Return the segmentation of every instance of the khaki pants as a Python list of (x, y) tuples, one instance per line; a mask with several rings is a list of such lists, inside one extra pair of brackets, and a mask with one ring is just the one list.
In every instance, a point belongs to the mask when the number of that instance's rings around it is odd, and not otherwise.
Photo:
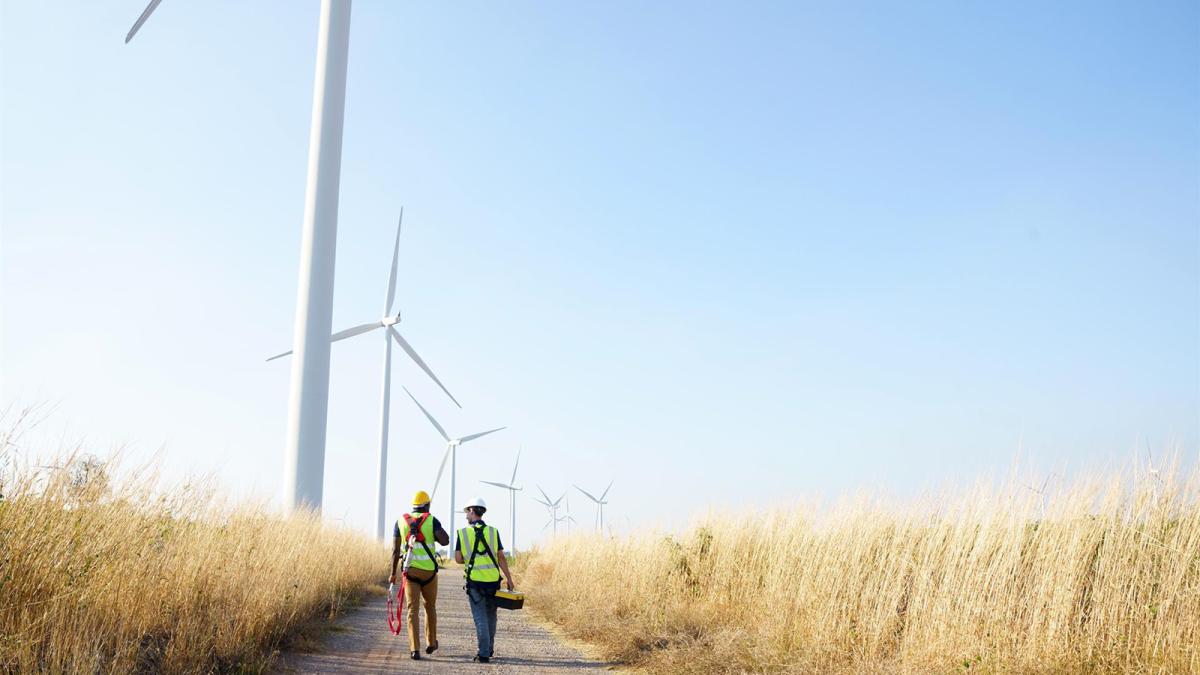
[[(437, 641), (436, 630), (436, 602), (438, 582), (434, 571), (410, 568), (404, 581), (404, 589), (407, 605), (408, 632), (410, 647), (410, 651), (419, 651), (419, 627), (418, 623), (421, 601), (424, 597), (425, 604), (427, 645), (432, 645)], [(426, 581), (424, 587), (411, 579)]]

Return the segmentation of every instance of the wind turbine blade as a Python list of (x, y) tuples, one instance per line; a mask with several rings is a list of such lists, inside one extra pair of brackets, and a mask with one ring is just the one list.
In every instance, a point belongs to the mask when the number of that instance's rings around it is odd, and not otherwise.
[(411, 346), (393, 327), (389, 326), (388, 331), (393, 338), (400, 346), (417, 364), (446, 394), (461, 410), (461, 405), (441, 382)]
[(599, 503), (600, 500), (578, 486), (576, 485), (572, 485), (579, 491), (587, 496), (593, 501)]
[(506, 427), (501, 427), (486, 431), (462, 437), (459, 440), (460, 443), (464, 443), (481, 437), (501, 430), (506, 429)]
[(603, 501), (611, 487), (612, 487), (613, 481), (610, 481), (610, 483), (606, 489), (602, 494), (599, 501)]
[(549, 506), (550, 499), (548, 496), (540, 486), (537, 486), (537, 488), (543, 497), (545, 501), (545, 503)]
[[(379, 321), (367, 324), (364, 324), (335, 333), (331, 336), (330, 341), (334, 342), (373, 330), (384, 325)], [(266, 359), (267, 362), (287, 356), (293, 353), (293, 349), (273, 356)]]
[(521, 449), (519, 449), (518, 454), (515, 461), (512, 476), (510, 480), (510, 485), (515, 484), (515, 477), (517, 472), (517, 468), (519, 465), (519, 461), (521, 453)]
[(149, 17), (155, 10), (161, 2), (161, 0), (151, 0), (147, 6), (133, 25), (125, 37), (125, 42), (127, 45), (130, 41), (139, 30)]
[(556, 509), (566, 495), (565, 491), (558, 499), (553, 502), (553, 505)]
[(543, 526), (542, 531), (545, 531), (554, 521), (553, 517), (551, 520), (547, 521), (547, 523)]
[(435, 495), (436, 495), (438, 486), (448, 459), (450, 455), (451, 448), (448, 446), (441, 462), (436, 476), (434, 485), (430, 496), (431, 504)]
[(509, 485), (497, 482), (487, 481), (482, 480), (479, 482), (507, 489), (513, 489)]
[[(451, 443), (452, 440), (440, 424), (436, 420), (415, 398), (407, 389), (406, 387), (401, 387), (410, 397), (413, 401), (437, 430), (447, 443)], [(449, 448), (446, 452), (448, 457)], [(443, 466), (445, 462), (443, 459)], [(441, 472), (439, 471), (439, 477)]]
[(403, 206), (400, 213), (393, 253), (386, 297), (385, 301), (384, 316), (390, 316), (394, 300), (398, 266), (398, 250), (400, 238), (403, 215)]
[(330, 338), (330, 342), (335, 342), (382, 327), (383, 325), (379, 320), (371, 323), (363, 324), (334, 333)]

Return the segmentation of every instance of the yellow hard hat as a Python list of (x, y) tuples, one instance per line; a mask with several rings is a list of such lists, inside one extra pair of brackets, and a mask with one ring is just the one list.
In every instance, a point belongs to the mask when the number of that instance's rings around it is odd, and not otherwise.
[(424, 490), (420, 490), (415, 493), (412, 502), (413, 506), (423, 506), (429, 504), (431, 500), (429, 495)]

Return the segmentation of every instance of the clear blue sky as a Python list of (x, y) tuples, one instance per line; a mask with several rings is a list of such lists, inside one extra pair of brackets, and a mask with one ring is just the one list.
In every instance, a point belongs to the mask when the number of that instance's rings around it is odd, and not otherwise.
[[(466, 407), (457, 412), (409, 362), (394, 371), (453, 431), (511, 427), (463, 451), (460, 494), (482, 479), (506, 478), (518, 444), (526, 447), (522, 482), (559, 493), (573, 481), (598, 490), (613, 477), (611, 522), (676, 522), (711, 505), (764, 504), (873, 486), (900, 493), (1008, 470), (1019, 449), (1038, 466), (1080, 469), (1126, 460), (1138, 444), (1196, 452), (1200, 442), (1200, 23), (1198, 3), (642, 3), (413, 3), (361, 0), (354, 4), (334, 329), (378, 318), (397, 210), (406, 206), (399, 293), (404, 332)], [(291, 345), (318, 3), (167, 0), (130, 46), (121, 40), (144, 2), (2, 2), (1, 391), (4, 400), (57, 402), (53, 433), (143, 458), (160, 448), (168, 476), (208, 470), (238, 494), (278, 495), (290, 368), (262, 359)], [(326, 486), (326, 512), (366, 529), (371, 521), (380, 341), (358, 338), (334, 348)], [(405, 398), (394, 398), (391, 479), (396, 510), (433, 476), (440, 440)], [(523, 501), (527, 533), (544, 520), (532, 502)], [(592, 513), (575, 494), (576, 517)]]

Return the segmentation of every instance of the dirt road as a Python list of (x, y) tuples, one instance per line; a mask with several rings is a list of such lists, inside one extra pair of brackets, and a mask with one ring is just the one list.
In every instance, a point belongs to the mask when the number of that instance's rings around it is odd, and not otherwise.
[(455, 570), (444, 570), (439, 580), (438, 607), (439, 650), (429, 657), (422, 652), (420, 661), (409, 660), (407, 629), (399, 636), (392, 635), (387, 628), (386, 598), (372, 597), (360, 608), (341, 617), (323, 641), (318, 652), (283, 654), (274, 671), (279, 674), (326, 673), (599, 673), (607, 671), (607, 664), (588, 659), (576, 649), (564, 644), (548, 631), (532, 622), (525, 611), (500, 611), (493, 661), (487, 664), (472, 663), (476, 648), (474, 628), (460, 574)]

